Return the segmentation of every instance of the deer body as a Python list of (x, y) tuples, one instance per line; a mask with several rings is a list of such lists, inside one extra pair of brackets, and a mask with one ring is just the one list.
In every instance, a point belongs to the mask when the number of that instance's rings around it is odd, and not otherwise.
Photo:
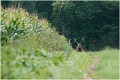
[(77, 51), (80, 52), (84, 51), (82, 46), (79, 42), (76, 48)]
[(79, 52), (85, 51), (84, 50), (82, 46), (80, 41), (80, 43), (78, 43), (75, 38), (75, 41), (77, 44), (76, 50)]

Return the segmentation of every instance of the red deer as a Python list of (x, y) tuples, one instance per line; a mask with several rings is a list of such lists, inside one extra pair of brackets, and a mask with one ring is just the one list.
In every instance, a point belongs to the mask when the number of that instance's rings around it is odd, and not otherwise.
[(84, 51), (83, 46), (82, 48), (81, 41), (79, 44), (75, 39), (75, 41), (77, 44), (76, 50), (79, 52), (80, 52)]

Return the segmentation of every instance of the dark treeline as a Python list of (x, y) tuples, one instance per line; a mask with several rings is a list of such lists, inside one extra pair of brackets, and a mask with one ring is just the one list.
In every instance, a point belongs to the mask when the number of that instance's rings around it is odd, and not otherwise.
[(44, 18), (48, 19), (61, 35), (63, 35), (69, 40), (70, 40), (73, 47), (74, 49), (76, 46), (75, 40), (76, 38), (77, 42), (81, 42), (84, 49), (87, 50), (100, 50), (106, 47), (107, 46), (114, 48), (118, 48), (119, 46), (119, 1), (22, 1), (2, 1), (1, 3), (3, 8), (5, 8), (11, 6), (18, 7), (18, 6), (23, 8), (27, 10), (29, 13), (33, 13), (37, 14), (39, 18)]

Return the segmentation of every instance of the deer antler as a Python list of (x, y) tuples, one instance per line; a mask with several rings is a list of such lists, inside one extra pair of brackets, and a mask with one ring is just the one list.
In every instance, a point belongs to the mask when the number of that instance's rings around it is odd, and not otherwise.
[(68, 43), (71, 47), (71, 39), (70, 40), (69, 38)]
[(74, 41), (78, 44), (78, 43), (74, 37)]

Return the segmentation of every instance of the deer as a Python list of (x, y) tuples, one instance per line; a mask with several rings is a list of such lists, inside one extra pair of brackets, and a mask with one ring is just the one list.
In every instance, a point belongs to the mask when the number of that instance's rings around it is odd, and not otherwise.
[(77, 43), (76, 51), (79, 52), (85, 51), (84, 50), (82, 46), (80, 41), (80, 43), (78, 43), (75, 38), (75, 42)]

